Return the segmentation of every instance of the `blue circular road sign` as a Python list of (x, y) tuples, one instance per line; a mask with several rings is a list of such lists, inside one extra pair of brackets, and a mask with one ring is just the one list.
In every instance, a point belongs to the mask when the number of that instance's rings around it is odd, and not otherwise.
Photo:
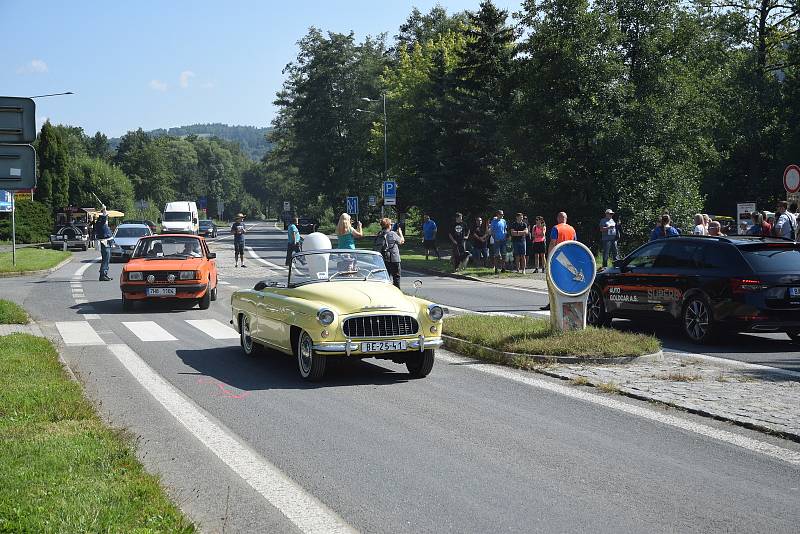
[(561, 243), (554, 248), (548, 260), (549, 264), (550, 279), (553, 286), (559, 293), (571, 297), (576, 297), (586, 293), (594, 282), (596, 267), (594, 256), (586, 246), (576, 241), (567, 241)]

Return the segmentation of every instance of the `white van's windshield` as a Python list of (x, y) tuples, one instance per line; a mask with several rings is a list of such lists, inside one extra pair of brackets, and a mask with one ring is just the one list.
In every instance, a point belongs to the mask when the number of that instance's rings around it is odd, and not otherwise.
[(164, 212), (162, 220), (166, 222), (191, 222), (191, 213), (187, 212)]

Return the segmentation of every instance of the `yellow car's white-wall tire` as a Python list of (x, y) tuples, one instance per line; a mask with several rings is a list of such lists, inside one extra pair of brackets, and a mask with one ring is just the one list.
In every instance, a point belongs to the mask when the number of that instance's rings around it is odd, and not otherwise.
[(250, 319), (248, 315), (243, 313), (239, 318), (240, 342), (243, 352), (248, 356), (255, 356), (264, 350), (262, 348), (252, 337), (251, 332)]
[(298, 365), (298, 369), (302, 378), (311, 381), (319, 381), (324, 375), (327, 361), (325, 357), (313, 350), (313, 341), (307, 332), (302, 331), (299, 337), (295, 348)]

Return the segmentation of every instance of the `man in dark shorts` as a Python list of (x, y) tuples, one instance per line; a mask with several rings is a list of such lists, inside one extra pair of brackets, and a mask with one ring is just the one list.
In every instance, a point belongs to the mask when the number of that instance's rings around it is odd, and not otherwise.
[(235, 267), (239, 267), (239, 263), (241, 260), (241, 267), (246, 267), (244, 261), (244, 252), (246, 228), (243, 222), (244, 217), (243, 213), (239, 213), (231, 227), (231, 233), (234, 237)]
[(440, 259), (440, 254), (436, 243), (437, 227), (436, 223), (432, 220), (428, 214), (424, 214), (424, 221), (422, 226), (423, 236), (423, 245), (426, 251), (425, 257), (427, 261), (432, 249), (436, 254), (437, 259)]
[(527, 261), (526, 246), (526, 238), (529, 232), (527, 223), (523, 221), (523, 213), (517, 213), (514, 220), (509, 227), (512, 241), (514, 260), (515, 258), (515, 272), (519, 273), (526, 274), (526, 265)]
[(456, 213), (454, 223), (451, 227), (448, 236), (453, 246), (452, 253), (452, 260), (454, 272), (464, 268), (469, 258), (469, 253), (466, 251), (465, 242), (468, 237), (469, 231), (467, 226), (463, 221), (463, 217), (461, 213)]
[(288, 227), (287, 232), (287, 250), (285, 263), (286, 267), (291, 265), (293, 255), (301, 251), (302, 249), (302, 239), (298, 228), (299, 218), (294, 216), (291, 223)]

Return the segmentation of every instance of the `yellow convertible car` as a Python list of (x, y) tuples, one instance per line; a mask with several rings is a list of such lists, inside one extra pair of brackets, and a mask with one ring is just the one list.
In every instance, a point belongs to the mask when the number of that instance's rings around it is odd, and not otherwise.
[(405, 364), (411, 377), (426, 377), (434, 365), (435, 349), (441, 345), (442, 320), (446, 310), (440, 306), (414, 296), (408, 296), (392, 285), (381, 254), (372, 251), (330, 249), (296, 253), (293, 258), (286, 283), (260, 281), (253, 289), (236, 291), (231, 297), (232, 323), (239, 333), (242, 348), (246, 355), (253, 355), (265, 347), (295, 356), (301, 377), (308, 380), (319, 380), (324, 375), (327, 359), (332, 357), (379, 358)]

